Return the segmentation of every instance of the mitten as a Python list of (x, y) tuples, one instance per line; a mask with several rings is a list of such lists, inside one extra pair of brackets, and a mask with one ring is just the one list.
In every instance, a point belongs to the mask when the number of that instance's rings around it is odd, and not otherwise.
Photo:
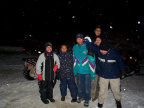
[(87, 36), (83, 39), (85, 39), (85, 43), (88, 44), (92, 42), (90, 37), (88, 36)]
[(55, 65), (53, 69), (54, 72), (56, 72), (58, 68), (58, 65)]
[(41, 82), (42, 80), (42, 74), (38, 74), (38, 78)]

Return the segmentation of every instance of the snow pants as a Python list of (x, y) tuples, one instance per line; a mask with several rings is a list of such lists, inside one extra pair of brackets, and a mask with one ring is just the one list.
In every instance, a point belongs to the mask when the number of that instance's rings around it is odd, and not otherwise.
[(89, 74), (79, 74), (78, 72), (77, 76), (78, 90), (78, 94), (79, 98), (84, 98), (85, 101), (89, 101), (91, 98), (91, 78)]
[(99, 77), (100, 76), (96, 75), (95, 80), (91, 80), (91, 95), (92, 101), (96, 101), (94, 100), (98, 99), (99, 89)]
[(39, 91), (41, 100), (45, 100), (44, 101), (48, 99), (53, 99), (53, 85), (54, 87), (52, 80), (51, 82), (49, 81), (41, 81), (39, 87)]
[(72, 98), (76, 97), (75, 98), (77, 97), (77, 87), (75, 81), (75, 79), (74, 78), (70, 79), (69, 79), (64, 78), (60, 79), (60, 86), (61, 96), (66, 96), (67, 94), (67, 85), (70, 91), (71, 95)]
[(100, 87), (99, 95), (98, 102), (99, 104), (103, 104), (104, 103), (104, 99), (107, 97), (108, 93), (108, 86), (110, 82), (110, 86), (116, 100), (120, 101), (121, 100), (120, 87), (120, 78), (114, 79), (107, 79), (100, 77), (99, 85)]

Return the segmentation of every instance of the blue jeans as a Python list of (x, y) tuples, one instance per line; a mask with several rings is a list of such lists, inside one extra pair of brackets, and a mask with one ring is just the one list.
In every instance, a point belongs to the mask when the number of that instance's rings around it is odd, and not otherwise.
[(78, 94), (79, 98), (84, 98), (85, 101), (89, 101), (91, 98), (91, 79), (89, 74), (79, 74), (78, 72), (77, 76), (78, 90)]
[(63, 78), (59, 80), (62, 82), (60, 82), (60, 86), (61, 96), (66, 96), (67, 94), (67, 84), (69, 89), (70, 90), (71, 96), (72, 98), (76, 98), (77, 96), (77, 87), (75, 81), (75, 79), (74, 78), (70, 79)]

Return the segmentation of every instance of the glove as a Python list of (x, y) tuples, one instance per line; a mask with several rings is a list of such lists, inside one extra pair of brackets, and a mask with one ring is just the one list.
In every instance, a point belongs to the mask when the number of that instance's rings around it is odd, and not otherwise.
[(38, 74), (38, 78), (41, 82), (42, 80), (42, 74)]
[(122, 69), (120, 78), (123, 79), (125, 76), (125, 71), (123, 70)]
[(56, 72), (58, 68), (58, 65), (55, 65), (53, 69), (54, 72)]
[(89, 48), (88, 51), (88, 55), (92, 56), (93, 58), (94, 56), (94, 54), (91, 48)]
[(85, 43), (88, 44), (92, 42), (91, 38), (88, 36), (87, 36), (83, 39), (85, 39)]

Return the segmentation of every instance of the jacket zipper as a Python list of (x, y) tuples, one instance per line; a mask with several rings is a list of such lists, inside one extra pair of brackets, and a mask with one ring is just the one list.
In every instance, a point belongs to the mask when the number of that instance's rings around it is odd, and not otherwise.
[(50, 82), (51, 80), (51, 59), (49, 55), (50, 61)]

